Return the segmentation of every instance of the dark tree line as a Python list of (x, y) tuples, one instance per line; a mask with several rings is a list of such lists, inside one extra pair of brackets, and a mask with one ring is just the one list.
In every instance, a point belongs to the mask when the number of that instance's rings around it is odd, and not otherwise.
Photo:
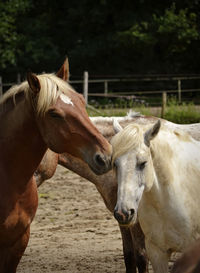
[(81, 75), (84, 70), (88, 70), (90, 74), (98, 74), (102, 75), (113, 74), (179, 73), (200, 73), (200, 0), (180, 0), (176, 1), (144, 0), (75, 0), (71, 1), (65, 0), (52, 1), (44, 0), (0, 0), (0, 74), (8, 78), (19, 72), (24, 73), (29, 69), (38, 73), (44, 71), (50, 72), (57, 70), (67, 54), (69, 58), (72, 75)]

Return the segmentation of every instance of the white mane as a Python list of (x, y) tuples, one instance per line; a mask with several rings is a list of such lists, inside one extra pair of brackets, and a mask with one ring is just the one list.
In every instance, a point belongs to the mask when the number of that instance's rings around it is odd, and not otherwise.
[[(61, 93), (63, 93), (69, 96), (69, 92), (75, 92), (73, 88), (66, 82), (56, 76), (57, 75), (51, 74), (40, 74), (42, 75), (37, 75), (38, 78), (40, 83), (41, 88), (38, 97), (37, 95), (36, 107), (35, 107), (38, 114), (43, 114), (48, 110), (49, 106), (54, 104)], [(7, 100), (8, 99), (12, 97), (14, 102), (15, 102), (15, 96), (19, 93), (24, 92), (26, 99), (32, 103), (35, 103), (35, 100), (33, 99), (33, 95), (32, 91), (29, 86), (27, 80), (19, 85), (16, 85), (10, 88), (4, 95), (0, 100), (0, 104), (4, 104)]]

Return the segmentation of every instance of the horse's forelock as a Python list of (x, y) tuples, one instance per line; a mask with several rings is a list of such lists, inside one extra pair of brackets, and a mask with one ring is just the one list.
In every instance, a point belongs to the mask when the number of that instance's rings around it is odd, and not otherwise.
[(130, 150), (134, 149), (143, 142), (144, 138), (143, 137), (143, 133), (141, 129), (138, 125), (134, 124), (130, 124), (117, 134), (111, 139), (111, 143), (113, 147), (113, 151), (112, 162), (113, 162), (113, 164), (116, 159), (117, 158)]
[(40, 76), (38, 77), (39, 79), (41, 88), (37, 98), (36, 105), (37, 114), (42, 115), (46, 112), (50, 105), (53, 105), (56, 101), (58, 97), (57, 87), (54, 81), (53, 81), (48, 77), (44, 77)]
[(38, 77), (40, 82), (41, 88), (37, 101), (37, 105), (36, 109), (38, 114), (45, 114), (45, 113), (51, 105), (55, 104), (57, 100), (61, 93), (65, 93), (68, 97), (70, 94), (70, 92), (75, 92), (74, 90), (68, 83), (57, 77), (53, 74), (43, 74), (39, 76)]
[(27, 81), (24, 82), (19, 85), (15, 85), (10, 88), (4, 95), (0, 100), (0, 104), (6, 103), (7, 99), (14, 97), (13, 98), (14, 103), (15, 101), (15, 96), (19, 93), (24, 92), (26, 99), (33, 104), (34, 104), (34, 107), (39, 115), (43, 115), (48, 110), (49, 106), (53, 105), (56, 101), (60, 94), (63, 93), (69, 96), (71, 92), (75, 92), (73, 88), (66, 82), (59, 78), (53, 74), (42, 74), (37, 76), (40, 82), (41, 88), (39, 93), (35, 100), (35, 98), (32, 91), (29, 86)]

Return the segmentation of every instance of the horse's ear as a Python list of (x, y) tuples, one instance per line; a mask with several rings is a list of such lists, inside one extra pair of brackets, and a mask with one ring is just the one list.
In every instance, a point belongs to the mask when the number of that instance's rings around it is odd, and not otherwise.
[(144, 140), (145, 144), (149, 147), (150, 146), (150, 142), (158, 133), (160, 129), (161, 125), (161, 121), (159, 119), (153, 126), (144, 133)]
[(39, 93), (41, 88), (40, 83), (38, 78), (34, 73), (28, 72), (27, 75), (27, 79), (29, 86), (31, 89), (35, 94)]
[(68, 58), (66, 58), (63, 64), (59, 70), (56, 74), (57, 76), (65, 81), (68, 81), (69, 79), (69, 65)]
[(120, 132), (122, 129), (123, 131), (123, 129), (119, 123), (115, 118), (113, 121), (113, 128), (115, 132), (116, 133)]

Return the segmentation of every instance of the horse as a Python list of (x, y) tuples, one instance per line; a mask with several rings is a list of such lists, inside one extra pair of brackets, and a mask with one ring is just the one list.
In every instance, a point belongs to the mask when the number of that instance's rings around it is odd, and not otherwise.
[[(117, 183), (115, 174), (112, 170), (105, 174), (99, 176), (94, 174), (82, 160), (77, 159), (77, 158), (66, 153), (60, 154), (53, 153), (52, 151), (48, 150), (39, 167), (35, 174), (37, 183), (38, 186), (42, 184), (44, 180), (52, 177), (56, 169), (57, 164), (59, 164), (66, 168), (67, 168), (92, 182), (96, 187), (103, 199), (107, 209), (113, 213), (116, 202), (117, 194)], [(136, 267), (139, 273), (148, 273), (148, 260), (146, 256), (144, 242), (144, 236), (138, 223), (133, 226), (127, 227), (119, 226), (121, 231), (125, 265), (126, 265), (126, 273), (136, 273)], [(130, 111), (126, 117), (92, 117), (90, 118), (93, 123), (107, 140), (110, 141), (115, 134), (113, 127), (113, 120), (117, 119), (121, 126), (124, 127), (131, 123), (146, 125), (154, 124), (159, 119), (156, 117), (152, 117), (146, 116)], [(200, 123), (184, 125), (176, 124), (162, 119), (162, 123), (169, 128), (174, 129), (181, 129), (191, 134), (196, 140), (200, 139)]]
[(66, 61), (58, 72), (58, 77), (54, 74), (48, 74), (36, 75), (32, 73), (28, 73), (26, 81), (17, 86), (13, 86), (0, 100), (0, 207), (0, 273), (14, 273), (28, 243), (30, 231), (30, 225), (35, 215), (38, 203), (37, 189), (34, 176), (34, 173), (48, 148), (52, 149), (56, 153), (66, 152), (81, 159), (86, 162), (95, 173), (100, 174), (107, 172), (111, 168), (110, 160), (112, 151), (111, 146), (91, 122), (87, 114), (83, 97), (79, 94), (65, 81), (68, 78), (67, 63)]
[(199, 273), (200, 271), (200, 239), (198, 239), (195, 243), (190, 246), (178, 260), (174, 263), (171, 273)]
[(199, 179), (200, 181), (200, 142), (191, 137), (188, 133), (178, 129), (174, 129), (164, 126), (159, 119), (155, 124), (150, 126), (131, 124), (123, 129), (117, 121), (114, 121), (114, 127), (117, 134), (112, 138), (111, 143), (113, 147), (113, 155), (112, 159), (114, 164), (118, 183), (117, 202), (114, 211), (114, 216), (120, 225), (129, 226), (139, 221), (145, 237), (145, 245), (148, 257), (155, 273), (168, 273), (168, 262), (173, 252), (182, 252), (194, 241), (200, 236), (200, 214), (199, 209), (200, 203), (199, 199), (200, 189)]

